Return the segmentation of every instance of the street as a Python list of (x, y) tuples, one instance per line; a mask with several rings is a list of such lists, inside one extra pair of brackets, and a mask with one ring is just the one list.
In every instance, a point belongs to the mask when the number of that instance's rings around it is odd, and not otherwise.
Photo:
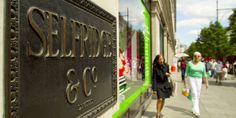
[[(223, 80), (222, 85), (217, 85), (215, 84), (215, 80), (210, 79), (209, 82), (209, 87), (206, 91), (205, 85), (202, 86), (201, 96), (200, 101), (200, 110), (201, 118), (235, 118), (236, 116), (236, 82), (235, 78), (231, 77), (227, 80)], [(162, 112), (164, 114), (164, 118), (189, 118), (194, 117), (191, 112), (191, 101), (182, 95), (181, 91), (183, 87), (183, 83), (181, 81), (180, 73), (175, 73), (173, 77), (176, 81), (178, 86), (177, 94), (178, 95), (170, 98), (171, 99), (166, 99), (166, 102)], [(149, 106), (142, 116), (142, 118), (155, 118), (156, 110), (156, 97), (153, 97), (153, 98)]]

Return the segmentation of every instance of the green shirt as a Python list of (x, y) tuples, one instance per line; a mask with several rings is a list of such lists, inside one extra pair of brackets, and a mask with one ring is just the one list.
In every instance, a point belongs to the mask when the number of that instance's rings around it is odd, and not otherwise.
[(185, 73), (185, 77), (189, 77), (188, 76), (192, 77), (201, 78), (202, 80), (203, 77), (207, 77), (207, 76), (205, 68), (205, 64), (202, 62), (200, 62), (196, 65), (195, 66), (191, 60), (190, 62), (188, 62)]

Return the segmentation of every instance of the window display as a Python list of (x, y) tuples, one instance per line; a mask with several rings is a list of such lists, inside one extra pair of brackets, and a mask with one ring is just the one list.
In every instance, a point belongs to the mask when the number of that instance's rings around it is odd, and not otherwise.
[(128, 1), (124, 0), (120, 0), (119, 3), (120, 3), (119, 14), (119, 46), (119, 58), (118, 62), (119, 72), (119, 85), (120, 93), (128, 97), (128, 93), (132, 94), (133, 93), (128, 91), (134, 91), (143, 84), (144, 76), (144, 37), (143, 33), (144, 29), (144, 20), (143, 9), (142, 5), (140, 1), (132, 0)]

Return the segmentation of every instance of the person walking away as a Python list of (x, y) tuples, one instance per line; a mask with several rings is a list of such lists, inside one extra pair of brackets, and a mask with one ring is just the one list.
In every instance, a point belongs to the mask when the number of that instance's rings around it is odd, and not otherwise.
[(221, 81), (223, 77), (223, 73), (222, 68), (223, 70), (223, 65), (221, 61), (219, 59), (216, 65), (216, 71), (215, 69), (216, 73), (216, 84), (222, 85), (220, 84), (222, 84)]
[(209, 78), (211, 75), (211, 69), (212, 63), (209, 61), (211, 60), (207, 61), (206, 62), (206, 72)]
[(169, 66), (169, 65), (164, 62), (164, 59), (162, 55), (157, 55), (154, 60), (153, 65), (153, 69), (152, 84), (152, 88), (154, 92), (155, 90), (158, 100), (157, 99), (156, 109), (157, 111), (156, 116), (157, 118), (161, 118), (163, 115), (162, 116), (161, 112), (163, 108), (165, 103), (165, 99), (170, 97), (172, 93), (172, 89), (170, 83), (168, 81), (168, 77), (170, 77)]
[(214, 79), (216, 76), (216, 70), (215, 72), (216, 68), (216, 65), (217, 63), (215, 59), (213, 59), (212, 65), (211, 68), (212, 73), (211, 71), (211, 77), (210, 75), (211, 79)]
[(228, 72), (229, 68), (228, 70), (229, 64), (227, 64), (227, 62), (223, 64), (222, 74), (224, 74), (222, 76), (224, 77), (222, 78), (226, 80), (228, 76)]
[[(201, 63), (201, 53), (199, 52), (194, 52), (194, 56), (192, 61), (188, 62), (186, 69), (185, 76), (185, 82), (188, 78), (188, 81), (191, 93), (190, 91), (190, 93), (192, 97), (192, 112), (196, 117), (200, 117), (200, 113), (199, 106), (200, 95), (202, 83), (203, 80), (205, 80), (206, 86), (207, 89), (208, 87), (208, 83), (207, 76), (206, 72), (205, 65), (202, 61)], [(186, 89), (187, 87), (187, 82), (186, 81), (184, 86)]]
[(181, 60), (181, 66), (180, 64), (181, 72), (182, 82), (184, 82), (185, 76), (186, 65), (186, 61), (183, 57)]

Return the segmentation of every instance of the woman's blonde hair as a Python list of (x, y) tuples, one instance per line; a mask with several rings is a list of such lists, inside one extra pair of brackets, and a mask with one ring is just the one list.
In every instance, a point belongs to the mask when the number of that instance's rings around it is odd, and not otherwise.
[(201, 53), (197, 51), (196, 52), (195, 50), (194, 55), (201, 55)]

